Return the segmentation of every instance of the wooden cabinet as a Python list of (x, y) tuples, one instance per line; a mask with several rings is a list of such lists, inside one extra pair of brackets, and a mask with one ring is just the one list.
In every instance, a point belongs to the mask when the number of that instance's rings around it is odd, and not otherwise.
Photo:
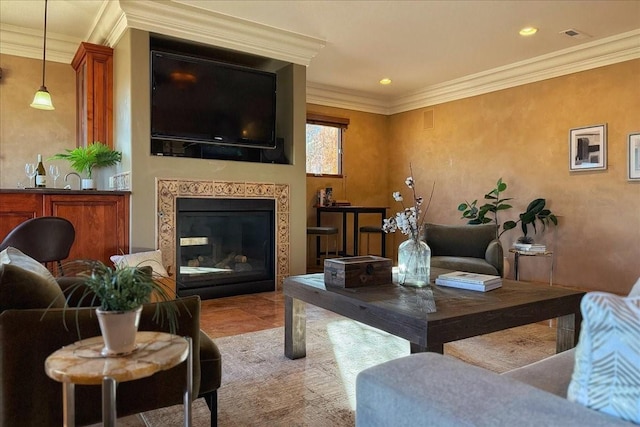
[(99, 141), (113, 148), (113, 50), (109, 47), (82, 42), (79, 47), (72, 61), (72, 66), (76, 72), (77, 146), (84, 146), (95, 141)]
[(17, 225), (27, 219), (42, 216), (58, 216), (68, 219), (74, 225), (76, 237), (68, 259), (96, 259), (110, 265), (110, 256), (129, 252), (129, 192), (99, 191), (85, 191), (9, 190), (0, 190), (0, 241)]

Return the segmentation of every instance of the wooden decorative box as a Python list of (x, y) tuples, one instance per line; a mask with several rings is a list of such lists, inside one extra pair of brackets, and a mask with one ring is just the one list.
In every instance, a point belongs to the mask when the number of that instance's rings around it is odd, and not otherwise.
[(356, 257), (352, 257), (325, 259), (324, 264), (324, 277), (325, 285), (346, 288), (386, 284), (392, 283), (392, 263), (391, 259), (375, 256), (360, 256)]

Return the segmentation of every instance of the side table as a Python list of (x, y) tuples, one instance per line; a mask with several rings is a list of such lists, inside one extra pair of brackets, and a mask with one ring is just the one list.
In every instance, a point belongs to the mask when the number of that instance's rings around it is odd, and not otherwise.
[(554, 266), (553, 251), (528, 251), (511, 248), (508, 252), (514, 253), (514, 266), (515, 280), (518, 281), (520, 280), (519, 269), (519, 256), (531, 257), (529, 256), (538, 257), (545, 257), (550, 258), (551, 262), (550, 266), (549, 281), (549, 285), (552, 286), (553, 280), (553, 268)]
[(184, 427), (191, 427), (192, 375), (193, 368), (192, 351), (192, 342), (190, 337), (183, 337), (161, 332), (138, 332), (136, 336), (136, 350), (129, 355), (114, 357), (104, 357), (100, 354), (104, 344), (101, 336), (86, 339), (64, 347), (51, 354), (45, 361), (45, 370), (48, 377), (63, 383), (63, 415), (65, 427), (75, 427), (75, 401), (74, 384), (93, 385), (102, 384), (102, 410), (104, 426), (114, 427), (116, 423), (116, 383), (130, 381), (150, 376), (160, 371), (169, 369), (187, 360), (187, 369), (184, 396)]

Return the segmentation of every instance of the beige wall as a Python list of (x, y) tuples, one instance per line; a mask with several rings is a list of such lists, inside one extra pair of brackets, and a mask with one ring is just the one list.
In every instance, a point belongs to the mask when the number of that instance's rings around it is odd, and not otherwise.
[[(75, 147), (75, 73), (70, 65), (54, 62), (46, 62), (46, 85), (51, 94), (55, 110), (47, 111), (34, 109), (29, 106), (42, 81), (42, 61), (10, 55), (0, 55), (0, 68), (2, 68), (2, 78), (0, 82), (0, 188), (17, 188), (18, 182), (26, 186), (29, 181), (24, 172), (25, 162), (35, 162), (38, 154), (42, 154), (46, 168), (50, 164), (60, 165), (62, 175), (56, 183), (61, 188), (64, 175), (71, 170), (66, 161), (45, 161), (49, 157), (65, 149)], [(48, 186), (53, 187), (53, 179), (48, 176)], [(73, 179), (74, 189), (79, 184)]]
[[(426, 196), (433, 182), (437, 185), (428, 219), (436, 223), (461, 224), (456, 207), (460, 201), (481, 198), (500, 176), (510, 185), (506, 195), (514, 198), (514, 208), (500, 219), (514, 218), (533, 197), (546, 197), (550, 208), (560, 217), (560, 226), (537, 238), (556, 249), (555, 283), (625, 293), (640, 274), (640, 183), (626, 181), (627, 133), (640, 130), (640, 60), (631, 61), (396, 115), (392, 117), (307, 104), (308, 111), (351, 118), (345, 141), (346, 196), (344, 179), (304, 178), (304, 111), (294, 108), (294, 166), (253, 164), (207, 160), (158, 158), (148, 155), (148, 56), (139, 52), (146, 48), (146, 33), (127, 32), (115, 51), (115, 87), (116, 147), (124, 152), (124, 161), (117, 171), (133, 170), (132, 246), (155, 247), (155, 196), (153, 189), (155, 176), (179, 178), (188, 177), (233, 180), (253, 179), (274, 182), (288, 181), (292, 186), (292, 273), (304, 272), (306, 249), (304, 227), (315, 222), (314, 200), (316, 189), (332, 185), (337, 198), (346, 198), (354, 204), (390, 205), (390, 215), (399, 208), (389, 195), (393, 190), (403, 190), (409, 163), (413, 164), (419, 190)], [(0, 54), (3, 76), (0, 82), (0, 188), (15, 188), (18, 180), (26, 183), (22, 164), (40, 153), (45, 157), (75, 146), (75, 75), (70, 65), (47, 62), (47, 86), (51, 91), (56, 111), (42, 111), (28, 108), (41, 79), (41, 61)], [(608, 123), (608, 170), (597, 172), (568, 172), (568, 129), (598, 123)], [(548, 267), (544, 260), (526, 259), (522, 264), (522, 278), (546, 280)], [(294, 103), (304, 103), (304, 67), (294, 67)], [(424, 110), (434, 110), (434, 129), (424, 129)], [(502, 236), (506, 247), (519, 235), (515, 230)], [(59, 162), (63, 175), (70, 171), (65, 162)], [(102, 180), (112, 171), (99, 171)]]
[[(334, 199), (347, 200), (353, 205), (372, 206), (388, 206), (388, 163), (387, 159), (389, 147), (388, 140), (388, 116), (363, 112), (308, 104), (306, 111), (335, 117), (348, 118), (350, 122), (347, 130), (344, 135), (343, 148), (343, 178), (318, 177), (308, 176), (307, 181), (306, 201), (307, 211), (307, 225), (316, 225), (316, 213), (313, 207), (316, 203), (316, 195), (318, 189), (329, 187), (333, 188)], [(360, 225), (373, 225), (379, 223), (379, 215), (362, 215), (360, 219)], [(323, 216), (323, 225), (333, 224), (341, 227), (341, 217), (332, 214), (333, 218)], [(371, 237), (371, 246), (372, 252), (380, 247), (380, 241), (378, 237)], [(351, 239), (348, 239), (347, 252), (352, 253)], [(348, 228), (348, 233), (351, 237), (352, 229)]]
[[(640, 131), (640, 59), (439, 105), (433, 107), (434, 129), (424, 130), (423, 109), (390, 116), (388, 165), (390, 189), (403, 189), (408, 166), (412, 163), (420, 192), (425, 195), (434, 181), (436, 187), (428, 221), (455, 225), (464, 223), (456, 209), (459, 202), (481, 198), (501, 176), (509, 185), (505, 195), (512, 198), (514, 208), (501, 215), (500, 221), (515, 219), (531, 200), (538, 197), (547, 198), (548, 207), (559, 217), (560, 226), (536, 238), (555, 250), (554, 283), (625, 294), (640, 275), (640, 182), (627, 182), (627, 137), (630, 132)], [(569, 172), (568, 129), (601, 123), (608, 124), (608, 170), (595, 172)], [(522, 279), (549, 280), (546, 260), (528, 258), (521, 262)], [(508, 248), (521, 233), (518, 228), (502, 235), (502, 243)]]
[(305, 127), (306, 68), (295, 65), (288, 68), (285, 73), (292, 86), (289, 105), (300, 106), (287, 112), (289, 116), (287, 128), (282, 131), (293, 140), (293, 165), (283, 165), (152, 156), (150, 152), (149, 61), (149, 41), (147, 32), (129, 29), (115, 47), (114, 70), (114, 105), (116, 121), (116, 143), (119, 150), (123, 151), (122, 171), (131, 170), (131, 188), (132, 192), (131, 207), (132, 216), (131, 231), (131, 247), (156, 247), (157, 236), (155, 178), (183, 179), (187, 178), (235, 181), (286, 183), (290, 185), (291, 211), (290, 233), (291, 251), (289, 260), (291, 274), (303, 274), (306, 270), (305, 247), (305, 150)]

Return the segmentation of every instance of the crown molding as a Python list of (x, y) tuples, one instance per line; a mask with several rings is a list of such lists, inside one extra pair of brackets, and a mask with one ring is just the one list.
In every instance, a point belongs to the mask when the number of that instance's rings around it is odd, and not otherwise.
[(295, 33), (180, 3), (154, 0), (119, 0), (119, 4), (126, 17), (127, 27), (161, 34), (254, 54), (301, 65), (308, 66), (311, 60), (325, 44), (323, 40)]
[(640, 29), (606, 38), (508, 65), (428, 87), (408, 95), (391, 99), (376, 98), (364, 93), (308, 82), (307, 87), (313, 89), (307, 91), (307, 102), (329, 106), (390, 115), (466, 98), (526, 84), (640, 58)]
[(336, 87), (307, 81), (306, 90), (306, 102), (308, 103), (360, 111), (371, 113), (389, 115), (388, 100), (374, 97), (365, 93), (355, 91), (351, 91)]
[[(43, 55), (43, 30), (34, 30), (7, 24), (3, 24), (0, 30), (0, 53), (35, 59), (42, 59)], [(72, 37), (54, 33), (47, 31), (47, 45), (46, 60), (50, 61), (70, 64), (80, 40)]]
[(395, 99), (389, 106), (389, 113), (393, 114), (478, 95), (587, 70), (630, 60), (640, 58), (640, 29), (606, 38), (508, 65), (429, 87), (410, 95)]
[[(104, 0), (101, 8), (84, 40), (48, 33), (47, 38), (47, 59), (59, 62), (70, 63), (81, 41), (115, 46), (126, 29), (133, 28), (254, 54), (292, 63), (308, 66), (312, 58), (327, 44), (323, 40), (287, 31), (257, 23), (171, 1), (147, 0)], [(0, 31), (0, 53), (35, 58), (42, 58), (42, 32), (9, 25), (3, 25)]]
[(126, 16), (120, 6), (119, 1), (115, 1), (103, 0), (103, 3), (92, 25), (90, 30), (85, 39), (90, 43), (106, 45), (113, 47), (115, 46), (125, 31), (127, 26)]

